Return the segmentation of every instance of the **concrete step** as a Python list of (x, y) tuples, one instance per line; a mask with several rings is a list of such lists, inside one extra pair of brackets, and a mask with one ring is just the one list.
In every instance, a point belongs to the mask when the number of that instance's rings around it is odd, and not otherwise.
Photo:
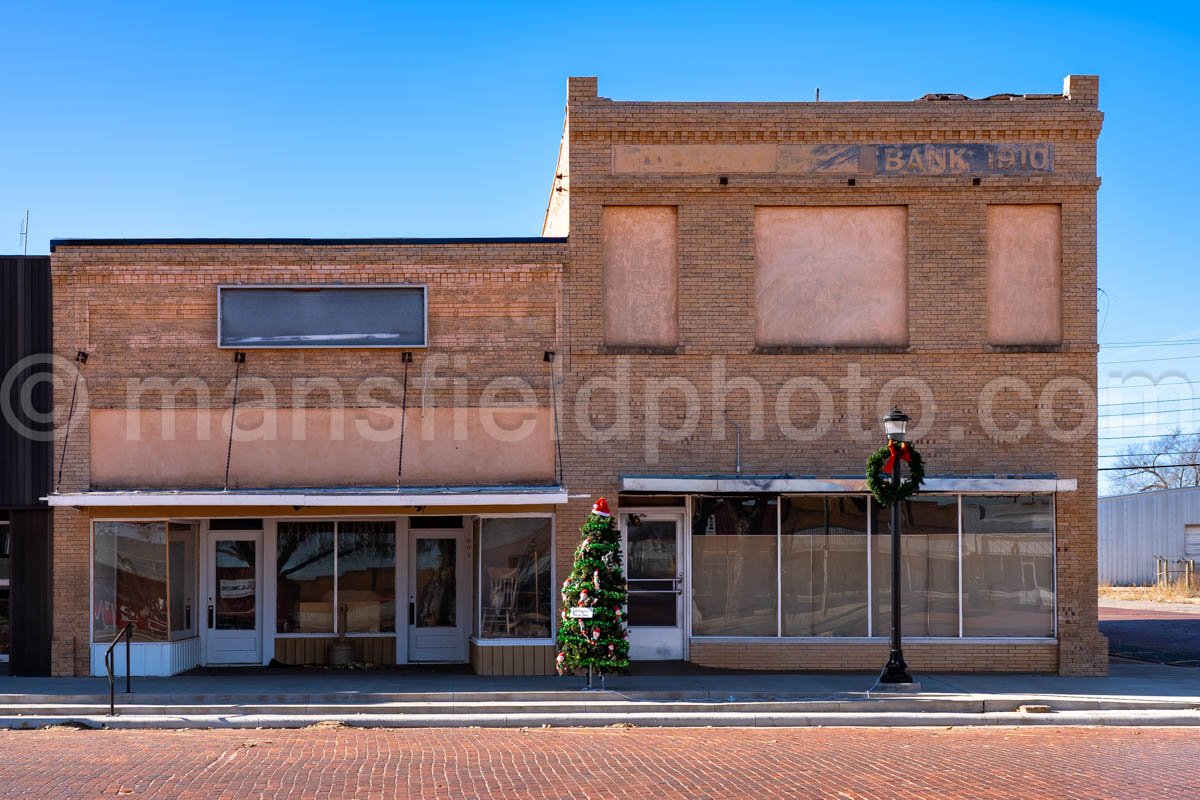
[(1200, 726), (1200, 710), (1116, 710), (1064, 711), (1048, 713), (996, 712), (976, 713), (913, 712), (807, 713), (759, 713), (735, 712), (683, 713), (616, 713), (413, 714), (297, 715), (267, 714), (182, 715), (60, 716), (55, 715), (12, 717), (0, 716), (0, 729), (31, 729), (62, 725), (99, 729), (200, 729), (223, 728), (256, 729), (301, 728), (317, 725), (337, 724), (359, 728), (491, 727), (495, 728), (636, 726), (641, 727), (779, 727), (846, 726), (863, 727), (1033, 725)]

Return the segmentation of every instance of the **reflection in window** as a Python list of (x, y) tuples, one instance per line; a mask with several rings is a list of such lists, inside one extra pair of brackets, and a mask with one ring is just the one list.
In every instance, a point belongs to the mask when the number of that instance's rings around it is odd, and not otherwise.
[(166, 641), (169, 633), (167, 599), (167, 524), (162, 521), (148, 522), (96, 522), (94, 529), (93, 629), (95, 642), (110, 642), (129, 621), (135, 623), (134, 641)]
[(338, 604), (344, 619), (346, 631), (350, 633), (395, 632), (395, 577), (396, 539), (394, 522), (355, 521), (337, 523), (338, 558), (337, 581)]
[(749, 496), (703, 497), (697, 502), (692, 528), (693, 634), (700, 636), (776, 636), (778, 631), (777, 582), (777, 499), (773, 496)]
[(277, 526), (277, 631), (281, 633), (334, 633), (334, 523), (330, 521), (280, 521)]
[(481, 586), (481, 637), (486, 638), (547, 638), (551, 636), (552, 592), (551, 564), (552, 556), (552, 521), (548, 518), (490, 518), (482, 521), (480, 556)]
[(863, 496), (798, 496), (784, 498), (782, 509), (782, 592), (784, 636), (867, 636), (867, 498)]
[(1053, 508), (1050, 496), (1025, 496), (1007, 497), (963, 497), (963, 623), (965, 636), (1017, 636), (1048, 637), (1053, 635), (1055, 606), (1054, 577)]
[(197, 566), (196, 552), (198, 531), (198, 523), (168, 523), (168, 551), (170, 638), (174, 640), (197, 636), (197, 608), (196, 604)]
[[(901, 509), (901, 573), (903, 634), (907, 636), (958, 636), (958, 513), (956, 496), (918, 496), (904, 502)], [(874, 627), (876, 636), (887, 636), (891, 629), (891, 553), (890, 508), (876, 515), (872, 538)]]
[(457, 597), (456, 570), (457, 550), (457, 540), (450, 538), (416, 538), (415, 543), (415, 627), (456, 627)]

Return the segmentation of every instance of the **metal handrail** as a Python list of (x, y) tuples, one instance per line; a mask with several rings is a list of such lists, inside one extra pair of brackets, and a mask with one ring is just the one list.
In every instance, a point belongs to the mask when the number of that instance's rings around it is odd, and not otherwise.
[(105, 651), (105, 663), (109, 685), (110, 709), (108, 716), (116, 716), (115, 707), (115, 680), (113, 660), (113, 650), (124, 636), (126, 643), (126, 694), (132, 694), (130, 668), (131, 660), (130, 656), (132, 636), (136, 626), (134, 622), (128, 622), (117, 635)]

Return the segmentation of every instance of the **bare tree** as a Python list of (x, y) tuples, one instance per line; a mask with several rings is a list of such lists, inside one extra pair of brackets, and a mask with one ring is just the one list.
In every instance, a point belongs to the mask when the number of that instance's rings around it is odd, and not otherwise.
[(1200, 432), (1185, 433), (1178, 428), (1171, 433), (1148, 442), (1131, 445), (1123, 449), (1113, 465), (1114, 471), (1110, 479), (1112, 487), (1119, 493), (1132, 493), (1164, 489), (1200, 486)]

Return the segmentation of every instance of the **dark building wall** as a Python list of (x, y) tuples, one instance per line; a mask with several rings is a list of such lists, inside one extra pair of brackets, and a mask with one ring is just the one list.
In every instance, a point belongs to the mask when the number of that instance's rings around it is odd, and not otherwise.
[(0, 514), (8, 516), (11, 541), (10, 586), (11, 639), (9, 668), (14, 675), (49, 675), (52, 610), (51, 552), (52, 548), (51, 513), (40, 499), (50, 490), (53, 452), (49, 414), (53, 404), (48, 362), (36, 358), (52, 352), (50, 257), (0, 256), (0, 385), (5, 390), (0, 409)]

